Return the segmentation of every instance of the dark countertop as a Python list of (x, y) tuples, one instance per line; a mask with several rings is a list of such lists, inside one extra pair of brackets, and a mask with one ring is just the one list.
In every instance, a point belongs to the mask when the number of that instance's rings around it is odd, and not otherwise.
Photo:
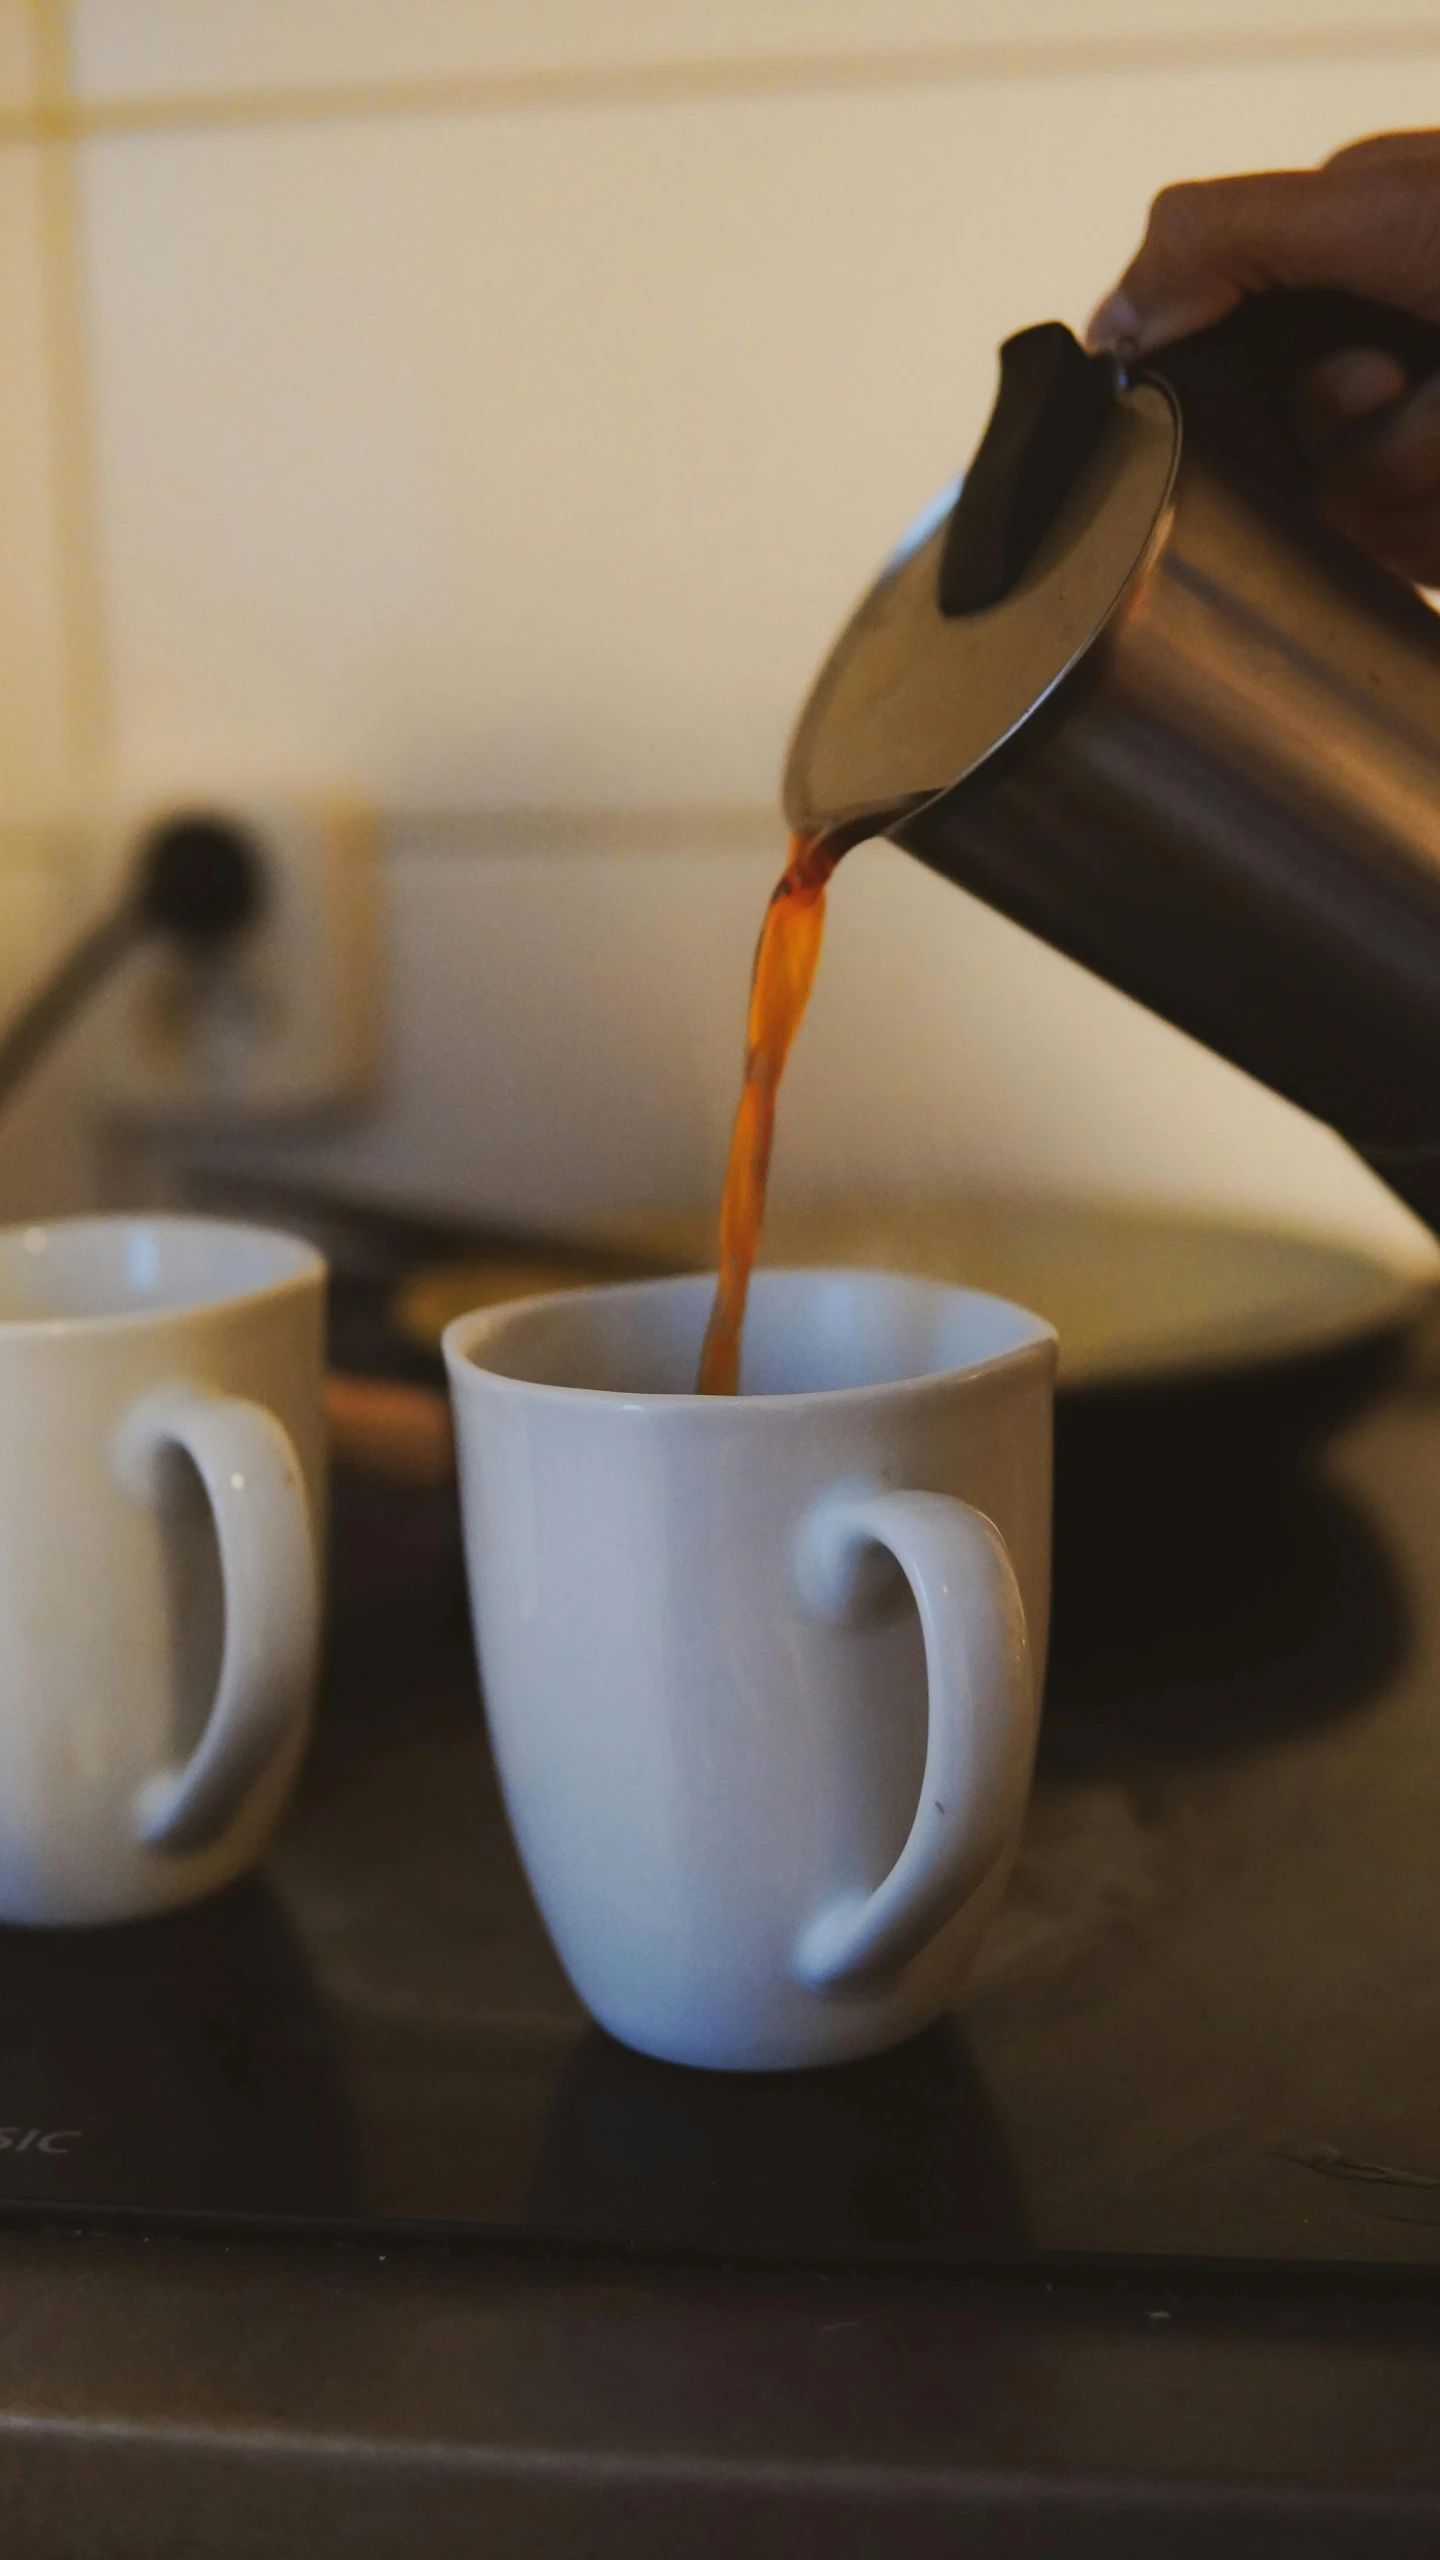
[(1440, 2505), (1435, 2416), (1440, 2357), (1433, 2306), (1088, 2288), (542, 2264), (416, 2250), (11, 2236), (0, 2269), (5, 2319), (0, 2358), (0, 2514), (13, 2558), (330, 2560), (333, 2553), (471, 2560), (477, 2551), (632, 2560), (644, 2552), (965, 2560), (1116, 2559), (1434, 2554)]
[(1055, 1643), (1041, 1768), (1016, 1885), (955, 2018), (899, 2054), (837, 2073), (723, 2080), (640, 2061), (586, 2026), (518, 1880), (480, 1737), (449, 1507), (352, 1484), (339, 1487), (333, 1643), (320, 1736), (295, 1815), (264, 1877), (180, 1920), (107, 1933), (11, 1937), (0, 1952), (9, 2118), (81, 2129), (63, 2159), (0, 2154), (0, 2521), (8, 2560), (48, 2555), (530, 2553), (1028, 2554), (1434, 2552), (1440, 2524), (1440, 1399), (1424, 1355), (1377, 1393), (1335, 1370), (1268, 1392), (1068, 1406), (1061, 1419)]

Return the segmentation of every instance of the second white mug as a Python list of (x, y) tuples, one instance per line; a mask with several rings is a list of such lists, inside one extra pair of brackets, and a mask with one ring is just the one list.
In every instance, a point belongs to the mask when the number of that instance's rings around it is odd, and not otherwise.
[(288, 1795), (304, 1747), (315, 1679), (325, 1476), (322, 1388), (324, 1264), (292, 1237), (199, 1218), (99, 1217), (0, 1231), (0, 1922), (99, 1923), (150, 1914), (217, 1889), (259, 1857)]

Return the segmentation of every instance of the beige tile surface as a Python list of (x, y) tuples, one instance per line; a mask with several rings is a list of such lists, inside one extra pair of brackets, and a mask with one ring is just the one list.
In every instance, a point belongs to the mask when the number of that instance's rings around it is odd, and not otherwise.
[(90, 101), (189, 91), (563, 70), (678, 61), (717, 62), (850, 55), (884, 57), (908, 50), (998, 46), (1019, 51), (1086, 45), (1300, 41), (1440, 30), (1436, 0), (1217, 0), (1058, 0), (724, 0), (524, 0), (280, 0), (80, 0), (75, 13), (79, 86)]
[[(74, 14), (81, 94), (96, 112), (157, 100), (156, 131), (118, 129), (84, 146), (80, 277), (93, 402), (62, 410), (75, 486), (94, 431), (102, 654), (77, 699), (114, 695), (112, 781), (123, 790), (349, 784), (386, 809), (531, 807), (521, 828), (395, 829), (393, 1058), (383, 1106), (364, 1128), (271, 1153), (379, 1191), (545, 1220), (710, 1191), (724, 1150), (749, 949), (774, 856), (752, 827), (728, 846), (701, 823), (546, 853), (547, 809), (769, 800), (788, 723), (838, 618), (915, 506), (964, 458), (986, 410), (997, 338), (1052, 311), (1077, 321), (1127, 252), (1152, 189), (1178, 173), (1313, 157), (1360, 130), (1440, 119), (1440, 2), (1363, 10), (1345, 0), (1096, 0), (923, 0), (505, 7), (449, 0), (81, 0)], [(972, 1179), (1179, 1197), (1307, 1217), (1406, 1248), (1414, 1233), (1332, 1139), (900, 858), (864, 854), (835, 896), (828, 963), (787, 1098), (778, 1176), (791, 1197)], [(0, 675), (15, 656), (13, 756), (52, 773), (65, 735), (25, 698), (0, 575)], [(394, 83), (528, 79), (531, 91), (413, 95)], [(638, 104), (648, 66), (689, 62), (710, 75)], [(206, 93), (235, 110), (226, 130), (184, 120)], [(949, 76), (921, 79), (923, 49), (949, 49)]]
[[(4, 825), (62, 805), (68, 788), (71, 736), (64, 566), (65, 537), (55, 459), (63, 426), (54, 368), (57, 317), (53, 267), (54, 158), (31, 144), (0, 149), (0, 569), (0, 872), (12, 856)], [(0, 0), (0, 111), (28, 109), (45, 88), (40, 22), (31, 0)]]
[(54, 472), (56, 423), (50, 367), (53, 312), (46, 291), (42, 153), (29, 147), (0, 152), (0, 539), (0, 818), (33, 815), (63, 803), (68, 789), (70, 742), (61, 549), (64, 537)]
[(34, 105), (38, 72), (37, 57), (37, 0), (0, 0), (0, 111), (20, 112)]
[(1152, 188), (1175, 170), (1312, 154), (1366, 124), (1440, 114), (1440, 54), (1424, 63), (996, 83), (912, 93), (104, 140), (85, 151), (85, 220), (100, 454), (103, 547), (121, 776), (128, 788), (195, 764), (366, 788), (383, 801), (476, 803), (756, 798), (771, 791), (789, 719), (839, 616), (913, 510), (963, 459), (984, 416), (999, 336), (1054, 311), (1078, 320), (1130, 245)]
[[(469, 851), (462, 831), (401, 830), (392, 851), (392, 1054), (380, 1111), (349, 1134), (238, 1153), (355, 1189), (561, 1228), (631, 1206), (714, 1203), (736, 1094), (748, 961), (777, 854), (755, 831), (697, 846), (679, 822), (630, 849), (622, 826), (588, 849), (544, 851), (530, 826), (507, 855), (498, 823)], [(817, 992), (788, 1073), (775, 1157), (775, 1198), (796, 1203), (979, 1187), (1185, 1200), (1359, 1236), (1402, 1263), (1431, 1258), (1413, 1223), (1330, 1135), (891, 848), (862, 847), (835, 880)]]

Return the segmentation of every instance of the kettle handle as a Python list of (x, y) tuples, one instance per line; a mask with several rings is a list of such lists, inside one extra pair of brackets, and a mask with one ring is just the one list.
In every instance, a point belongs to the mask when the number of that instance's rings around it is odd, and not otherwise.
[(1331, 356), (1361, 347), (1391, 355), (1414, 383), (1440, 370), (1440, 327), (1399, 309), (1335, 288), (1270, 289), (1248, 297), (1224, 319), (1146, 357), (1141, 371), (1166, 382), (1179, 401), (1184, 432), (1217, 464), (1272, 506), (1292, 514), (1313, 498), (1317, 466), (1300, 433), (1295, 397), (1304, 375)]

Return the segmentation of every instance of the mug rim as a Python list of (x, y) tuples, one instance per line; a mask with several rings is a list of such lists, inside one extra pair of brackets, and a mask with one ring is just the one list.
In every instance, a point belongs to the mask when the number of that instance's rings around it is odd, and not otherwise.
[(104, 1211), (13, 1222), (0, 1226), (0, 1257), (15, 1239), (127, 1230), (190, 1231), (212, 1239), (243, 1238), (285, 1248), (292, 1266), (254, 1284), (184, 1299), (176, 1303), (136, 1304), (94, 1312), (51, 1312), (9, 1316), (0, 1311), (0, 1345), (24, 1339), (142, 1330), (211, 1312), (252, 1308), (310, 1284), (324, 1285), (329, 1273), (323, 1256), (304, 1239), (287, 1231), (255, 1223), (182, 1212)]
[(865, 1265), (770, 1265), (755, 1273), (754, 1287), (782, 1278), (879, 1280), (913, 1292), (1002, 1308), (1023, 1318), (1030, 1331), (1017, 1342), (954, 1365), (867, 1384), (726, 1395), (573, 1385), (517, 1377), (484, 1365), (473, 1356), (474, 1347), (488, 1335), (500, 1335), (519, 1316), (683, 1290), (714, 1291), (714, 1273), (684, 1273), (549, 1292), (472, 1310), (451, 1320), (440, 1340), (452, 1389), (468, 1374), (497, 1391), (598, 1406), (688, 1416), (703, 1413), (732, 1418), (739, 1412), (834, 1409), (851, 1404), (909, 1396), (1039, 1361), (1054, 1369), (1059, 1337), (1047, 1320), (1013, 1300), (955, 1283)]

